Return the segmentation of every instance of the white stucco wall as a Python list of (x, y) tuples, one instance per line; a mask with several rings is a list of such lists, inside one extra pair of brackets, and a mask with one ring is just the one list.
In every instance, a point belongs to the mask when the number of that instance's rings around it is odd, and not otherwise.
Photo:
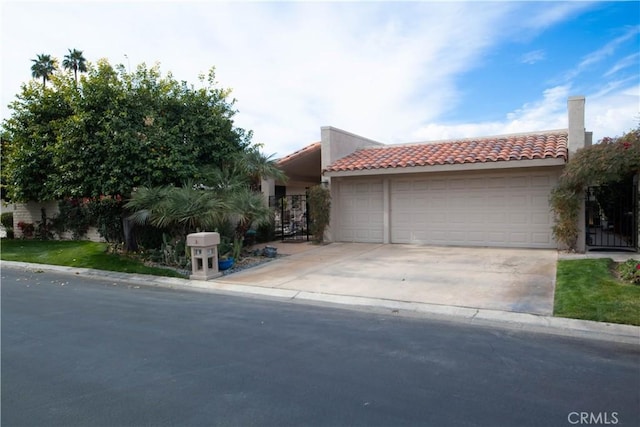
[[(47, 220), (55, 217), (59, 212), (57, 201), (39, 202), (30, 201), (26, 203), (20, 203), (10, 204), (2, 209), (3, 212), (13, 212), (13, 225), (15, 238), (19, 238), (23, 237), (22, 233), (17, 224), (22, 221), (26, 223), (36, 223), (41, 221), (42, 217), (41, 209), (45, 208)], [(83, 239), (98, 242), (102, 242), (106, 241), (100, 235), (95, 227), (90, 227)], [(60, 237), (63, 239), (72, 239), (72, 232), (66, 232)]]

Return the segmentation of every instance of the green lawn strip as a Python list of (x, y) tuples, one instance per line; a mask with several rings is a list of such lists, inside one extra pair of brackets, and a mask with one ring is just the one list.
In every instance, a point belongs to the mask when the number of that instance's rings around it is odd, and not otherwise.
[(107, 253), (107, 244), (87, 241), (50, 241), (28, 240), (12, 240), (2, 239), (0, 246), (0, 259), (8, 261), (15, 261), (95, 269), (128, 273), (134, 273), (173, 277), (185, 277), (170, 269), (146, 266), (141, 261), (121, 255)]
[(554, 316), (603, 322), (640, 325), (640, 286), (626, 283), (618, 280), (611, 271), (614, 265), (612, 259), (599, 259), (565, 260), (558, 261), (555, 296)]

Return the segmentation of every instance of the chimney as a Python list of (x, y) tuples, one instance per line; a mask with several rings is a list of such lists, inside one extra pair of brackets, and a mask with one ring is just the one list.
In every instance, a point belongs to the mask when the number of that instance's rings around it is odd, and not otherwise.
[(573, 96), (568, 98), (568, 146), (569, 156), (577, 151), (577, 150), (586, 146), (585, 117), (585, 96)]

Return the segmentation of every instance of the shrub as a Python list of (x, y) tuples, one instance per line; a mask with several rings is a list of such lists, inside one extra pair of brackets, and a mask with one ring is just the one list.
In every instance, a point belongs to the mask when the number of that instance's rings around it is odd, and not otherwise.
[(85, 236), (91, 223), (88, 209), (81, 199), (69, 199), (71, 198), (62, 200), (58, 203), (59, 213), (52, 221), (52, 227), (59, 236), (66, 231), (71, 231), (73, 240), (79, 240)]
[(0, 222), (7, 230), (11, 228), (12, 230), (13, 228), (13, 213), (11, 212), (5, 212), (0, 215)]
[(618, 265), (617, 270), (622, 280), (638, 285), (640, 285), (640, 261), (632, 259)]
[(269, 222), (262, 223), (257, 226), (256, 233), (256, 243), (262, 243), (271, 242), (276, 240), (275, 225), (275, 220), (273, 214)]
[(123, 202), (119, 196), (114, 197), (108, 196), (100, 196), (102, 197), (90, 200), (86, 203), (87, 209), (93, 225), (96, 227), (99, 233), (107, 242), (114, 243), (122, 243), (124, 240), (124, 233), (122, 220)]
[(33, 223), (27, 223), (23, 221), (19, 221), (17, 225), (18, 227), (21, 231), (24, 238), (32, 238), (35, 230), (35, 227)]
[(6, 231), (6, 237), (9, 239), (13, 239), (14, 237), (13, 220), (13, 213), (11, 212), (5, 212), (0, 215), (0, 221), (4, 227)]
[(581, 204), (584, 197), (584, 190), (586, 186), (620, 182), (630, 178), (640, 170), (640, 126), (618, 138), (605, 138), (599, 143), (579, 150), (571, 157), (550, 197), (550, 204), (555, 216), (555, 224), (553, 228), (554, 237), (560, 242), (575, 250), (579, 233), (578, 222)]
[(308, 191), (308, 199), (310, 214), (310, 230), (312, 234), (314, 242), (321, 243), (324, 241), (324, 233), (330, 222), (331, 199), (329, 189), (321, 185), (312, 186)]

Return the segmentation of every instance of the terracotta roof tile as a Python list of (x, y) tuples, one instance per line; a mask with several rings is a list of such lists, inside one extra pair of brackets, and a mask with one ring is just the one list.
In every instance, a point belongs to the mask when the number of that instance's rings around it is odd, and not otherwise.
[(375, 147), (364, 148), (338, 160), (324, 170), (329, 172), (362, 170), (369, 169), (404, 168), (412, 167), (457, 164), (528, 160), (549, 158), (560, 159), (567, 159), (567, 131), (553, 131), (527, 134), (508, 135), (475, 139), (454, 140), (443, 142)]
[(315, 142), (305, 147), (277, 160), (277, 165), (281, 165), (288, 162), (310, 153), (321, 149), (321, 142)]

